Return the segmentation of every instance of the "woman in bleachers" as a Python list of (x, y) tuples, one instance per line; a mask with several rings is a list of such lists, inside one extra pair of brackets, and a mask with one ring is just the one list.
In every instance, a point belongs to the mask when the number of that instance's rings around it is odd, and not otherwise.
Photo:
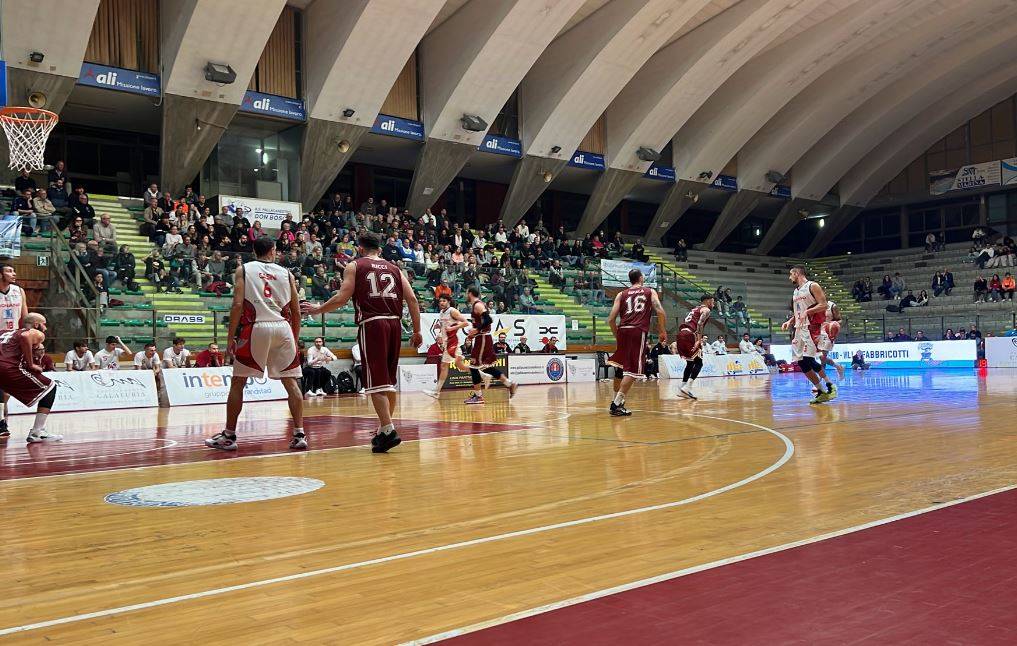
[(974, 299), (975, 303), (986, 301), (988, 294), (988, 282), (983, 276), (979, 275), (975, 280), (973, 285)]
[(1002, 281), (998, 273), (993, 275), (988, 284), (988, 293), (991, 298), (992, 302), (999, 302), (1002, 298)]
[(929, 296), (927, 290), (921, 290), (914, 305), (915, 307), (926, 306), (929, 304)]
[(1001, 284), (1002, 290), (1002, 299), (1008, 298), (1012, 301), (1014, 300), (1015, 288), (1017, 288), (1017, 282), (1014, 277), (1010, 272), (1007, 272), (1004, 277)]
[(889, 274), (885, 274), (883, 278), (880, 286), (877, 291), (886, 300), (892, 299), (892, 291), (893, 283)]

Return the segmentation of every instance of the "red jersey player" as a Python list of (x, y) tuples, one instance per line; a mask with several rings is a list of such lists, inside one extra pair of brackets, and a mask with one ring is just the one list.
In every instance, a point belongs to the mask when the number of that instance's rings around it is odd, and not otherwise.
[(494, 364), (497, 359), (494, 349), (494, 344), (491, 332), (493, 320), (476, 287), (471, 287), (466, 291), (472, 325), (468, 337), (472, 342), (470, 359), (469, 363), (473, 386), (473, 394), (465, 400), (465, 404), (481, 404), (485, 403), (481, 388), (487, 389), (493, 377), (509, 388), (509, 397), (514, 396), (518, 385), (509, 380)]
[(643, 286), (643, 273), (638, 269), (632, 269), (629, 273), (631, 287), (619, 292), (615, 298), (609, 317), (609, 323), (617, 343), (616, 351), (606, 362), (616, 368), (614, 381), (615, 395), (610, 407), (610, 413), (614, 416), (627, 416), (632, 414), (624, 406), (626, 395), (635, 379), (644, 379), (646, 341), (652, 313), (657, 313), (658, 338), (661, 343), (666, 343), (666, 315), (655, 290)]
[(56, 396), (56, 383), (44, 375), (42, 366), (35, 362), (34, 347), (42, 344), (45, 339), (46, 319), (39, 313), (30, 313), (21, 318), (21, 328), (3, 332), (0, 336), (0, 387), (9, 395), (27, 406), (38, 405), (35, 421), (26, 439), (28, 443), (33, 443), (62, 440), (62, 435), (49, 434), (45, 429), (45, 423)]
[(423, 392), (435, 399), (439, 398), (443, 385), (448, 375), (450, 365), (455, 365), (460, 371), (465, 371), (469, 368), (461, 350), (458, 337), (459, 331), (469, 326), (469, 320), (452, 305), (451, 296), (444, 294), (438, 298), (440, 313), (438, 322), (439, 328), (436, 334), (436, 342), (442, 350), (436, 387), (433, 391), (429, 390)]
[(679, 328), (676, 341), (677, 351), (686, 361), (682, 384), (678, 394), (692, 400), (698, 399), (691, 393), (691, 387), (703, 367), (702, 352), (705, 325), (709, 319), (711, 311), (715, 304), (714, 295), (705, 294), (700, 298), (701, 304), (690, 311)]
[[(28, 314), (27, 300), (22, 289), (17, 283), (17, 276), (15, 268), (10, 264), (0, 262), (0, 333), (20, 329), (22, 318)], [(10, 397), (5, 393), (0, 393), (3, 403), (0, 407), (0, 440), (10, 436), (7, 424), (7, 418), (6, 403)]]
[(254, 242), (253, 248), (256, 259), (237, 268), (234, 277), (234, 294), (230, 312), (227, 353), (235, 358), (227, 401), (225, 427), (222, 432), (204, 441), (207, 447), (231, 452), (237, 449), (236, 426), (244, 401), (244, 388), (249, 378), (263, 378), (267, 372), (269, 378), (280, 380), (287, 393), (288, 405), (294, 423), (290, 449), (307, 449), (307, 443), (302, 424), (303, 399), (299, 382), (302, 372), (297, 344), (300, 328), (299, 303), (294, 279), (288, 270), (275, 263), (276, 251), (274, 241), (264, 236)]
[(379, 429), (372, 439), (372, 453), (384, 453), (401, 443), (391, 417), (396, 404), (396, 385), (402, 333), (401, 321), (403, 301), (407, 304), (413, 327), (411, 345), (415, 348), (422, 344), (419, 306), (411, 285), (398, 266), (380, 257), (381, 243), (374, 234), (364, 233), (358, 239), (359, 258), (346, 264), (340, 291), (325, 303), (318, 306), (303, 304), (302, 309), (305, 314), (314, 315), (333, 311), (342, 307), (352, 299), (359, 328), (358, 341), (363, 366), (364, 392), (370, 396), (379, 419)]

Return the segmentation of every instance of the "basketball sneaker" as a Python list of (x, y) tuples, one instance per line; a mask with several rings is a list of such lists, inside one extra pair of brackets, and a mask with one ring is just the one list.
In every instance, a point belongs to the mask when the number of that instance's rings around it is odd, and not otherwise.
[(692, 400), (698, 400), (698, 398), (691, 393), (691, 391), (683, 387), (679, 389), (679, 396)]
[(825, 392), (817, 393), (813, 399), (808, 402), (811, 404), (817, 404), (829, 402), (831, 398), (830, 394)]
[(289, 449), (307, 449), (308, 445), (306, 440), (306, 436), (303, 432), (298, 434), (294, 434), (289, 445)]
[(425, 395), (437, 400), (440, 396), (439, 392), (435, 390), (426, 390), (422, 391)]
[(401, 439), (395, 430), (390, 433), (377, 432), (372, 438), (372, 453), (385, 453), (389, 450), (401, 444)]
[(226, 451), (233, 451), (237, 450), (236, 434), (228, 435), (224, 431), (204, 441), (207, 447)]
[(610, 408), (610, 414), (613, 416), (630, 416), (633, 414), (623, 405), (620, 406), (612, 402)]
[(511, 399), (516, 393), (518, 386), (518, 384), (514, 382), (510, 382), (509, 387), (509, 398)]
[(10, 433), (6, 419), (0, 419), (0, 441), (4, 440), (10, 437)]
[(485, 402), (484, 398), (475, 393), (465, 400), (464, 403), (468, 405), (475, 404), (484, 404)]
[(326, 393), (321, 389), (319, 389), (314, 392), (315, 397), (322, 397), (326, 396)]
[(32, 429), (26, 438), (27, 443), (35, 443), (48, 442), (61, 441), (64, 436), (57, 434), (50, 434), (45, 429), (39, 430)]
[(836, 399), (838, 395), (838, 389), (836, 385), (829, 383), (828, 386), (828, 401), (831, 400)]

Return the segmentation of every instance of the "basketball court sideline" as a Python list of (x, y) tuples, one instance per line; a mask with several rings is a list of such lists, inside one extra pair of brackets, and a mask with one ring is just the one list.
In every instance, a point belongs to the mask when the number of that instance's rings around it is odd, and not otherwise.
[[(12, 641), (100, 642), (114, 636), (158, 643), (168, 634), (209, 643), (331, 641), (338, 643), (389, 643), (449, 636), (534, 612), (549, 611), (612, 591), (746, 558), (1013, 485), (1017, 471), (1005, 455), (1013, 434), (1000, 422), (1013, 414), (1014, 375), (998, 371), (980, 375), (966, 370), (852, 374), (833, 403), (813, 408), (803, 402), (804, 379), (795, 375), (702, 380), (700, 402), (681, 401), (668, 380), (635, 387), (628, 400), (632, 418), (607, 417), (608, 384), (523, 387), (511, 403), (499, 389), (490, 393), (487, 406), (463, 407), (462, 392), (447, 392), (438, 403), (421, 395), (402, 396), (398, 415), (405, 444), (387, 455), (370, 455), (370, 405), (360, 397), (330, 398), (307, 405), (308, 453), (286, 452), (288, 428), (282, 402), (251, 404), (241, 420), (237, 456), (205, 450), (199, 444), (220, 423), (221, 406), (125, 411), (93, 418), (95, 427), (76, 431), (81, 416), (54, 413), (49, 426), (68, 435), (64, 444), (26, 447), (12, 440), (0, 450), (0, 500), (7, 512), (0, 536), (8, 550), (0, 571), (9, 584), (0, 611), (0, 634)], [(250, 502), (194, 506), (226, 491)], [(144, 498), (152, 486), (161, 486), (156, 507)], [(200, 480), (254, 478), (217, 484)]]

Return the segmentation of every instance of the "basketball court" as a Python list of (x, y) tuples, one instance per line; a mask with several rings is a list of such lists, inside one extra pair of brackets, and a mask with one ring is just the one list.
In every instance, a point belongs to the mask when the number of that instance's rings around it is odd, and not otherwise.
[(372, 411), (363, 396), (328, 397), (306, 404), (307, 452), (286, 451), (289, 429), (284, 401), (247, 404), (239, 428), (240, 450), (231, 455), (202, 448), (202, 439), (221, 429), (222, 405), (91, 413), (86, 428), (79, 413), (52, 414), (48, 428), (67, 436), (63, 443), (25, 446), (19, 439), (28, 417), (14, 418), (12, 440), (0, 451), (4, 600), (0, 605), (0, 634), (9, 643), (109, 643), (111, 639), (157, 643), (398, 643), (452, 638), (477, 643), (757, 642), (928, 643), (957, 638), (980, 643), (1013, 643), (1012, 597), (1016, 467), (1010, 458), (1017, 379), (1011, 372), (937, 369), (849, 373), (836, 401), (809, 407), (806, 380), (799, 374), (699, 380), (697, 403), (677, 398), (678, 380), (638, 384), (629, 395), (630, 418), (607, 416), (610, 383), (523, 387), (510, 403), (503, 389), (492, 390), (485, 406), (463, 407), (463, 391), (445, 392), (439, 402), (417, 393), (400, 397), (398, 429), (405, 442), (387, 455), (371, 455)]

